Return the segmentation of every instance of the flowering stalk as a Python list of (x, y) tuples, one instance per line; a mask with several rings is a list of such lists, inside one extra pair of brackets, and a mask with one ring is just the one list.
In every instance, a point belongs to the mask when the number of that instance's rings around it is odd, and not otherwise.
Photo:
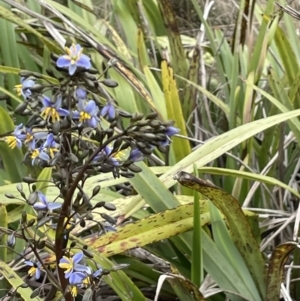
[[(138, 113), (132, 115), (122, 111), (115, 106), (116, 102), (105, 87), (114, 88), (118, 84), (111, 79), (100, 80), (95, 75), (98, 70), (93, 70), (89, 57), (83, 53), (81, 46), (74, 44), (66, 48), (66, 54), (61, 56), (52, 55), (57, 69), (61, 74), (58, 85), (43, 82), (43, 77), (27, 71), (20, 72), (21, 84), (15, 88), (25, 101), (16, 108), (17, 113), (26, 116), (31, 113), (28, 123), (17, 125), (14, 131), (5, 136), (4, 140), (10, 148), (21, 148), (27, 150), (23, 161), (30, 166), (35, 165), (41, 168), (52, 167), (53, 171), (50, 182), (58, 188), (61, 193), (53, 202), (33, 185), (28, 197), (19, 186), (20, 197), (37, 212), (36, 220), (26, 222), (27, 215), (24, 211), (21, 226), (22, 236), (35, 258), (26, 261), (29, 277), (44, 277), (43, 282), (51, 285), (48, 293), (49, 299), (55, 292), (54, 288), (58, 288), (63, 294), (66, 301), (71, 301), (84, 289), (91, 288), (94, 284), (90, 277), (100, 278), (104, 273), (101, 267), (95, 271), (86, 264), (84, 252), (74, 253), (75, 241), (68, 245), (70, 232), (75, 225), (85, 226), (85, 220), (93, 218), (93, 209), (102, 206), (108, 210), (115, 210), (114, 206), (101, 201), (93, 206), (90, 201), (100, 190), (100, 186), (94, 188), (91, 197), (86, 194), (84, 184), (89, 176), (110, 171), (114, 177), (122, 176), (130, 178), (142, 170), (135, 163), (152, 154), (155, 149), (164, 151), (170, 142), (170, 137), (179, 132), (172, 122), (161, 122), (155, 112), (146, 116)], [(49, 230), (55, 225), (56, 229), (54, 243), (50, 248), (55, 254), (48, 254), (46, 260), (41, 254), (51, 243), (42, 237), (34, 241), (41, 231), (37, 232), (38, 228), (42, 226)], [(27, 239), (25, 229), (35, 228), (31, 239)], [(130, 118), (130, 125), (126, 128), (121, 127), (123, 118)], [(101, 124), (104, 118), (110, 123), (110, 127), (104, 131)], [(27, 176), (25, 180), (30, 185), (36, 182)], [(14, 240), (14, 236), (10, 236), (9, 243), (12, 247)], [(62, 199), (62, 204), (55, 201), (58, 197)], [(115, 230), (112, 226), (107, 228)]]

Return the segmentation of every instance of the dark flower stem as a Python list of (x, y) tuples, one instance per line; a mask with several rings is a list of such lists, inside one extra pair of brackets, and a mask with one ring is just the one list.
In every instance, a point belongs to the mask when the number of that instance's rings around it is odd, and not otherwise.
[[(97, 149), (94, 152), (83, 166), (72, 183), (71, 180), (72, 176), (70, 172), (69, 177), (68, 175), (70, 187), (64, 196), (64, 200), (59, 217), (57, 226), (56, 231), (55, 244), (55, 248), (57, 267), (62, 290), (63, 293), (66, 292), (66, 287), (67, 289), (68, 282), (65, 277), (64, 271), (58, 265), (60, 260), (63, 256), (67, 241), (65, 241), (64, 236), (64, 221), (66, 217), (68, 217), (71, 212), (71, 205), (73, 196), (77, 186), (78, 186), (79, 182), (83, 179), (85, 171), (86, 171), (89, 165), (97, 154), (102, 150), (109, 144), (116, 139), (121, 137), (125, 134), (122, 132), (110, 138)], [(72, 301), (73, 299), (70, 293), (65, 294), (65, 301)]]

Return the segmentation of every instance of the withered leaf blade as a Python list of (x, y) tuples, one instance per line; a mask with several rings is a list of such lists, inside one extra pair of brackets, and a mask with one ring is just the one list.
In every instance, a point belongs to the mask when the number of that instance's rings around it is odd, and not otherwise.
[(282, 281), (283, 275), (283, 269), (286, 262), (290, 253), (294, 250), (297, 245), (295, 242), (285, 243), (280, 245), (276, 247), (272, 254), (269, 263), (267, 275), (267, 288), (266, 301), (280, 300), (280, 286)]
[(237, 200), (225, 191), (201, 179), (197, 178), (191, 174), (181, 171), (174, 178), (182, 185), (199, 192), (211, 200), (211, 201), (224, 215), (228, 223), (232, 238), (244, 260), (254, 281), (259, 289), (261, 295), (263, 299), (266, 294), (266, 275), (264, 265), (264, 260), (259, 248), (259, 246), (252, 233), (251, 228)]

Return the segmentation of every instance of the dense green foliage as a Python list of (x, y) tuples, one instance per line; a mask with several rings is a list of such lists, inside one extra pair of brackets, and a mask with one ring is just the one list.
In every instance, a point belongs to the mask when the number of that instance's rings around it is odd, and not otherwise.
[[(5, 194), (19, 195), (16, 183), (21, 182), (23, 177), (30, 175), (38, 178), (40, 187), (49, 199), (55, 199), (60, 192), (56, 187), (41, 184), (52, 178), (52, 168), (26, 167), (22, 162), (25, 150), (16, 148), (11, 150), (4, 141), (7, 134), (14, 129), (14, 124), (27, 123), (29, 116), (19, 116), (13, 112), (23, 100), (13, 90), (20, 81), (19, 70), (29, 70), (42, 75), (51, 83), (57, 81), (47, 69), (57, 72), (51, 63), (51, 53), (62, 55), (66, 41), (81, 44), (91, 59), (93, 66), (103, 77), (117, 80), (118, 87), (108, 90), (120, 109), (131, 114), (156, 112), (162, 121), (173, 120), (181, 132), (174, 139), (166, 154), (158, 151), (144, 162), (135, 163), (142, 171), (131, 178), (113, 178), (111, 174), (101, 174), (87, 178), (84, 188), (89, 193), (99, 181), (102, 189), (93, 202), (106, 201), (117, 207), (112, 213), (102, 208), (95, 208), (94, 220), (103, 222), (108, 214), (116, 224), (117, 232), (109, 232), (99, 237), (94, 222), (87, 222), (84, 229), (76, 225), (69, 238), (81, 246), (87, 245), (96, 262), (106, 269), (113, 270), (116, 264), (129, 264), (127, 268), (114, 271), (102, 277), (99, 294), (104, 300), (110, 296), (118, 296), (114, 300), (213, 300), (240, 300), (265, 301), (300, 299), (299, 279), (299, 269), (289, 269), (284, 274), (286, 262), (299, 265), (298, 237), (300, 213), (298, 207), (299, 195), (300, 92), (300, 41), (292, 18), (286, 14), (271, 0), (260, 6), (256, 1), (241, 0), (232, 40), (228, 41), (221, 29), (212, 27), (206, 20), (211, 7), (200, 7), (196, 0), (189, 0), (202, 25), (194, 36), (181, 35), (170, 0), (112, 0), (107, 4), (111, 10), (106, 20), (95, 14), (92, 1), (85, 0), (58, 2), (50, 0), (28, 0), (24, 2), (4, 0), (0, 3), (0, 90), (1, 94), (0, 109), (0, 188), (1, 200), (0, 213), (1, 245), (6, 245), (8, 230), (16, 230), (23, 210), (27, 211), (28, 219), (35, 218), (36, 213), (19, 199), (6, 198)], [(19, 288), (27, 271), (25, 267), (13, 261), (16, 256), (12, 249), (3, 247), (0, 252), (1, 287), (17, 289), (24, 300), (41, 299), (43, 295), (31, 297), (33, 286)], [(47, 241), (52, 242), (55, 234), (45, 229), (35, 233), (34, 229), (27, 234), (35, 238), (47, 232)], [(20, 253), (26, 244), (18, 237), (14, 250)], [(60, 300), (63, 296), (60, 291), (53, 299)], [(29, 195), (29, 188), (24, 184), (23, 192)]]

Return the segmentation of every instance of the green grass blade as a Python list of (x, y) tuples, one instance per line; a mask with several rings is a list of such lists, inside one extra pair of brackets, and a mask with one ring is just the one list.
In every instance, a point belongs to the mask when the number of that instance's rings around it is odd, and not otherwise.
[(200, 167), (199, 170), (202, 173), (213, 174), (225, 176), (238, 177), (245, 179), (247, 179), (253, 181), (258, 181), (262, 183), (263, 183), (280, 187), (290, 192), (298, 198), (300, 198), (300, 194), (299, 192), (288, 185), (284, 183), (273, 177), (247, 172), (240, 170), (232, 170), (224, 168), (206, 167)]
[[(2, 163), (9, 176), (8, 180), (12, 182), (12, 183), (16, 182), (20, 182), (22, 178), (26, 173), (26, 166), (22, 163), (24, 158), (22, 151), (18, 148), (10, 149), (6, 143), (0, 141), (0, 156), (2, 160)], [(0, 135), (6, 134), (9, 132), (14, 130), (14, 125), (12, 120), (7, 111), (0, 107), (0, 117), (1, 121), (0, 126)]]
[(195, 151), (172, 167), (169, 171), (162, 175), (160, 178), (166, 187), (170, 187), (176, 183), (176, 182), (173, 178), (175, 174), (182, 170), (189, 172), (192, 172), (193, 163), (197, 164), (199, 168), (207, 164), (247, 139), (267, 129), (284, 121), (291, 119), (300, 115), (300, 110), (293, 110), (293, 111), (280, 114), (262, 119), (254, 121), (236, 128), (223, 134), (211, 139)]
[[(200, 194), (196, 191), (194, 189), (194, 207), (193, 209), (194, 213), (194, 217), (193, 238), (192, 256), (191, 265), (191, 281), (199, 288), (203, 280), (203, 262), (201, 242), (201, 216), (199, 200), (200, 198)], [(195, 165), (194, 168), (194, 172), (197, 177), (198, 175), (198, 171)]]
[[(1, 233), (0, 242), (0, 260), (1, 260), (6, 263), (7, 261), (7, 236), (8, 235), (3, 232)], [(0, 204), (0, 227), (3, 228), (7, 229), (8, 227), (8, 216), (6, 208), (4, 205)], [(5, 296), (7, 292), (10, 288), (10, 284), (8, 282), (5, 277), (4, 278), (0, 280), (0, 288), (1, 286), (0, 295), (1, 297)]]

